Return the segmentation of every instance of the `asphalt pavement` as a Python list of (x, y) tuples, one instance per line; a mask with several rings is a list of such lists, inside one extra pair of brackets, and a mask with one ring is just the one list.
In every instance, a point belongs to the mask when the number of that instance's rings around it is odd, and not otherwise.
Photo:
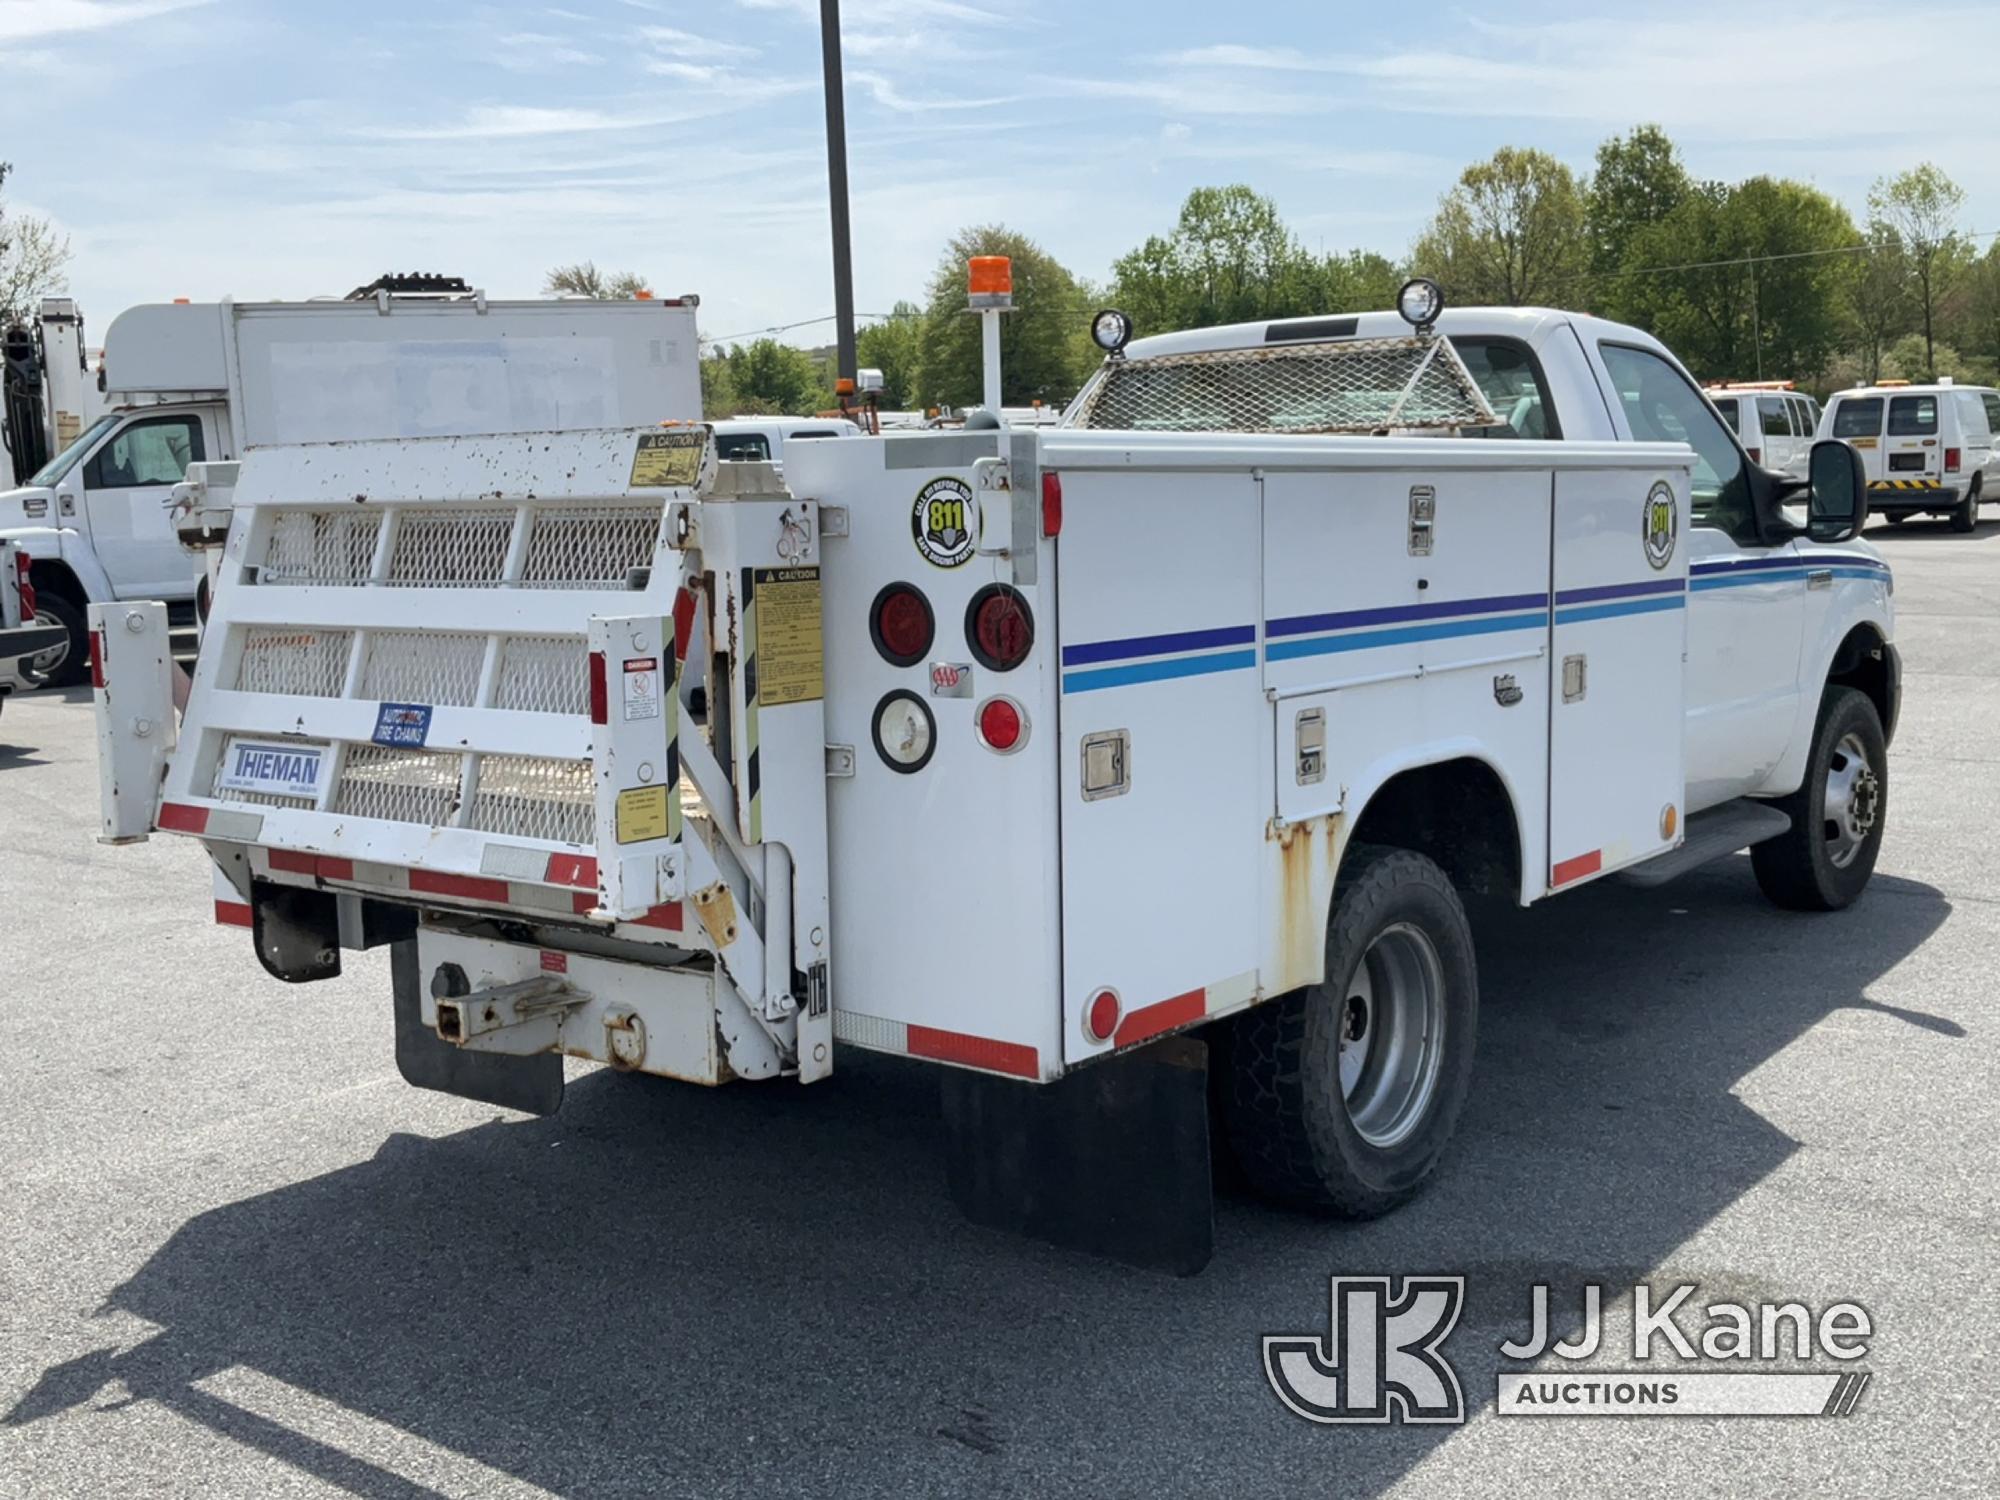
[[(92, 714), (84, 691), (10, 700), (0, 725), (0, 1496), (1050, 1495), (1993, 1494), (2000, 1480), (1994, 1292), (2000, 1281), (2000, 892), (2000, 520), (1965, 538), (1934, 522), (1869, 532), (1895, 566), (1906, 689), (1878, 876), (1855, 910), (1814, 918), (1768, 908), (1739, 856), (1653, 893), (1601, 886), (1480, 923), (1483, 1005), (1475, 1095), (1435, 1188), (1387, 1220), (1344, 1227), (1225, 1195), (1210, 1269), (1176, 1281), (967, 1226), (945, 1194), (934, 1076), (921, 1067), (857, 1057), (827, 1085), (700, 1089), (575, 1067), (563, 1113), (541, 1121), (406, 1088), (392, 1065), (387, 955), (350, 955), (340, 979), (294, 989), (265, 977), (242, 930), (215, 926), (200, 849), (184, 839), (99, 847)], [(1848, 1418), (1528, 1421), (1494, 1412), (1498, 1343), (1525, 1329), (1529, 1286), (1547, 1281), (1569, 1329), (1583, 1282), (1616, 1291), (1640, 1279), (1740, 1301), (1860, 1302), (1873, 1316), (1867, 1395)], [(1281, 1408), (1261, 1372), (1260, 1335), (1326, 1331), (1329, 1276), (1422, 1272), (1466, 1276), (1467, 1309), (1446, 1347), (1473, 1409), (1463, 1426), (1314, 1426)]]

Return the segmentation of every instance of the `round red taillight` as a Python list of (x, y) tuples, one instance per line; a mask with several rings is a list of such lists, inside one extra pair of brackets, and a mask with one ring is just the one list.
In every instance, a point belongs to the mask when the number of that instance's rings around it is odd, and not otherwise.
[(1085, 1017), (1086, 1031), (1091, 1040), (1098, 1042), (1110, 1041), (1114, 1036), (1121, 1017), (1122, 1008), (1117, 994), (1108, 988), (1096, 993), (1089, 1002)]
[(1025, 598), (1016, 590), (1006, 585), (994, 584), (981, 589), (972, 599), (967, 612), (967, 643), (975, 659), (991, 670), (1004, 671), (1018, 667), (1032, 648), (1034, 637), (1033, 619)]
[(870, 621), (871, 634), (878, 651), (895, 666), (909, 666), (921, 661), (931, 649), (935, 628), (931, 607), (922, 593), (912, 585), (898, 582), (887, 585), (877, 594), (871, 608)]
[(1025, 738), (1026, 724), (1020, 705), (1010, 698), (996, 697), (986, 701), (979, 709), (976, 717), (979, 737), (990, 749), (1007, 754), (1018, 748)]

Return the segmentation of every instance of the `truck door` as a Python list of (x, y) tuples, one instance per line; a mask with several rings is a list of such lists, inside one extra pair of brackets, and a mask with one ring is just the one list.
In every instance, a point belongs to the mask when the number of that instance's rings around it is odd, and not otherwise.
[(188, 553), (180, 547), (171, 524), (172, 487), (181, 480), (189, 463), (206, 459), (208, 451), (201, 414), (194, 411), (129, 419), (98, 446), (83, 466), (84, 507), (93, 546), (118, 597), (185, 598), (193, 592), (196, 568)]
[(1679, 366), (1654, 349), (1605, 341), (1598, 345), (1628, 436), (1635, 440), (1687, 443), (1695, 452), (1687, 552), (1686, 765), (1687, 790), (1683, 816), (1757, 788), (1786, 749), (1796, 717), (1806, 581), (1804, 567), (1791, 543), (1767, 547), (1758, 538), (1742, 450)]

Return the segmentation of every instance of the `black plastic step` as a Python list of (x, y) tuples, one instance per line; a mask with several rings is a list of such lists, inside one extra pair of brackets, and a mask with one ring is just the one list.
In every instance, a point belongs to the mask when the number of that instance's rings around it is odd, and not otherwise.
[(1699, 867), (1789, 831), (1791, 817), (1770, 804), (1750, 798), (1739, 798), (1689, 817), (1684, 842), (1678, 848), (1619, 872), (1614, 878), (1626, 884), (1646, 888), (1659, 886)]

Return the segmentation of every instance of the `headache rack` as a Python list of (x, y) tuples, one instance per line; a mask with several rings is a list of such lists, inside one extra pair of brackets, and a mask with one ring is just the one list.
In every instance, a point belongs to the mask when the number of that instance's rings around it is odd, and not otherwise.
[(1439, 336), (1409, 336), (1250, 347), (1108, 360), (1068, 425), (1085, 428), (1147, 431), (1360, 434), (1494, 426), (1500, 422), (1449, 339)]
[[(334, 892), (398, 906), (592, 931), (724, 977), (804, 1078), (823, 1074), (832, 1036), (825, 967), (791, 939), (826, 927), (823, 713), (817, 689), (760, 698), (755, 663), (759, 602), (817, 651), (817, 510), (783, 491), (767, 466), (717, 465), (705, 427), (661, 434), (603, 431), (261, 449), (244, 463), (223, 563), (176, 746), (160, 605), (93, 605), (105, 838), (115, 843), (158, 829), (200, 836), (247, 904), (271, 885)], [(689, 716), (680, 657), (692, 663), (706, 722)]]

